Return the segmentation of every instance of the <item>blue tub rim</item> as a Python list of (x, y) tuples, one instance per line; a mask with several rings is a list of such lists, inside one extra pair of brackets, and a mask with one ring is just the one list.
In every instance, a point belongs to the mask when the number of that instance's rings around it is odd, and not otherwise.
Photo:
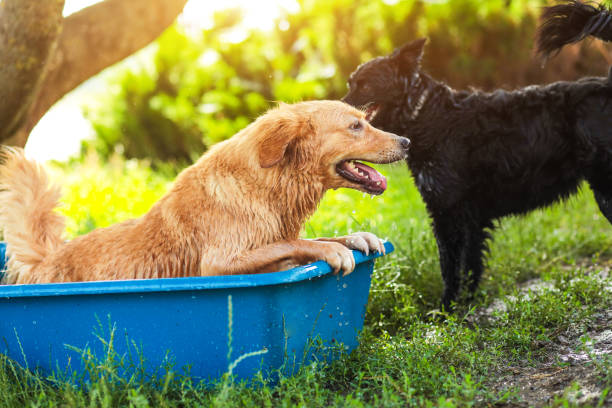
[[(200, 277), (169, 278), (105, 281), (15, 285), (0, 285), (0, 298), (16, 298), (46, 296), (84, 295), (119, 294), (153, 292), (164, 292), (242, 288), (288, 284), (320, 277), (332, 273), (330, 266), (325, 261), (319, 261), (314, 263), (284, 271), (270, 273)], [(367, 256), (359, 251), (353, 251), (356, 265), (381, 257), (382, 253), (371, 253)], [(384, 243), (386, 254), (394, 251), (394, 246), (388, 241)]]

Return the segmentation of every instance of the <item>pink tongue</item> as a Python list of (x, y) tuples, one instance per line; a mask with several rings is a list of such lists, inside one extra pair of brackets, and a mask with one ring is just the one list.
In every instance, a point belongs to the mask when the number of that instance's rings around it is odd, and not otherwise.
[[(371, 186), (378, 189), (386, 190), (387, 186), (387, 181), (385, 177), (374, 169), (362, 163), (354, 161), (356, 162), (353, 162), (355, 166), (364, 173), (368, 174), (369, 180), (365, 183)], [(380, 182), (380, 184), (376, 183)]]

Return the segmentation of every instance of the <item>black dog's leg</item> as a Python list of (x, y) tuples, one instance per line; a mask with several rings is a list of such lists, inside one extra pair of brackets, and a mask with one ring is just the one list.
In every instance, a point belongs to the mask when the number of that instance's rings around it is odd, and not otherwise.
[(462, 254), (465, 248), (465, 237), (463, 225), (456, 217), (445, 215), (442, 217), (434, 217), (433, 227), (438, 246), (440, 261), (440, 267), (445, 286), (442, 301), (442, 306), (445, 311), (451, 311), (451, 302), (456, 300), (461, 284), (461, 278), (460, 274)]
[(468, 229), (468, 233), (465, 260), (465, 269), (466, 273), (469, 273), (468, 282), (468, 289), (470, 296), (475, 292), (482, 277), (484, 267), (483, 262), (487, 246), (486, 240), (490, 238), (490, 235), (487, 229), (493, 229), (493, 224), (489, 221), (478, 225)]
[(598, 205), (600, 210), (612, 225), (612, 172), (607, 169), (607, 164), (597, 166), (592, 170), (592, 174), (587, 179), (593, 191), (595, 199)]
[(608, 191), (604, 192), (600, 189), (598, 189), (593, 185), (591, 185), (594, 193), (594, 196), (601, 212), (606, 217), (608, 221), (612, 224), (612, 192)]

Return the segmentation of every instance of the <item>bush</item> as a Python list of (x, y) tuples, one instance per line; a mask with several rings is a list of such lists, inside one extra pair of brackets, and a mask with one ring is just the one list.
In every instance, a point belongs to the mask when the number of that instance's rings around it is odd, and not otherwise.
[(201, 154), (205, 147), (230, 137), (277, 101), (291, 102), (309, 99), (339, 99), (346, 91), (346, 79), (358, 64), (378, 55), (384, 55), (406, 42), (421, 36), (429, 37), (424, 66), (432, 75), (456, 87), (477, 86), (487, 89), (571, 78), (587, 74), (603, 74), (608, 66), (599, 51), (592, 47), (571, 47), (543, 70), (531, 53), (539, 9), (547, 0), (453, 0), (431, 3), (416, 0), (393, 2), (382, 0), (299, 0), (300, 12), (283, 16), (272, 32), (240, 31), (240, 11), (230, 10), (217, 14), (212, 28), (190, 36), (175, 27), (167, 31), (156, 43), (151, 65), (137, 70), (122, 69), (111, 81), (110, 93), (98, 99), (103, 101), (86, 111), (97, 133), (96, 140), (86, 142), (84, 148), (94, 147), (104, 158), (117, 151), (129, 157), (188, 162)]

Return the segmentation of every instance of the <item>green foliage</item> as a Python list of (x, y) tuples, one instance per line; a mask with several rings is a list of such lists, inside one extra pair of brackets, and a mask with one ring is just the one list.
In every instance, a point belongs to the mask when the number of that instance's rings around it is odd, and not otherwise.
[[(85, 113), (91, 120), (97, 136), (95, 140), (84, 142), (83, 151), (93, 146), (102, 157), (108, 158), (117, 151), (129, 158), (152, 158), (167, 160), (191, 161), (205, 149), (200, 130), (194, 121), (198, 114), (197, 107), (194, 103), (190, 85), (194, 80), (195, 71), (182, 61), (193, 61), (197, 51), (187, 38), (179, 35), (173, 35), (174, 30), (170, 30), (167, 34), (159, 40), (157, 53), (154, 58), (154, 67), (143, 68), (140, 72), (127, 69), (121, 70), (105, 94), (100, 96), (95, 107), (87, 109)], [(172, 64), (168, 60), (167, 51), (170, 47), (169, 40), (174, 41), (177, 47), (173, 49)], [(175, 86), (180, 75), (183, 85), (179, 89)]]
[[(424, 66), (435, 76), (459, 87), (473, 85), (489, 88), (538, 82), (560, 79), (559, 73), (543, 70), (531, 54), (537, 15), (545, 0), (495, 0), (484, 2), (476, 0), (450, 0), (442, 2), (366, 0), (299, 0), (299, 12), (283, 16), (274, 29), (268, 32), (243, 29), (240, 23), (242, 17), (239, 9), (217, 13), (213, 26), (196, 34), (186, 34), (176, 27), (170, 29), (138, 60), (151, 61), (136, 69), (133, 62), (113, 75), (108, 88), (86, 112), (98, 137), (85, 143), (84, 150), (92, 147), (105, 158), (117, 151), (129, 158), (149, 158), (154, 160), (188, 162), (201, 154), (205, 147), (230, 137), (278, 101), (291, 102), (313, 99), (339, 99), (345, 94), (347, 77), (360, 63), (379, 55), (384, 55), (406, 42), (422, 36), (429, 37)], [(597, 54), (597, 59), (580, 56), (584, 60), (578, 75), (588, 71), (600, 74), (606, 70), (605, 61)], [(573, 67), (574, 62), (557, 58), (553, 66)]]
[(171, 169), (164, 172), (153, 172), (147, 161), (125, 160), (115, 154), (107, 163), (102, 163), (96, 155), (90, 154), (83, 161), (69, 165), (60, 165), (52, 169), (52, 174), (61, 179), (63, 189), (62, 204), (59, 211), (67, 217), (66, 232), (69, 239), (86, 233), (96, 228), (105, 227), (124, 220), (141, 216), (163, 195), (175, 174)]

